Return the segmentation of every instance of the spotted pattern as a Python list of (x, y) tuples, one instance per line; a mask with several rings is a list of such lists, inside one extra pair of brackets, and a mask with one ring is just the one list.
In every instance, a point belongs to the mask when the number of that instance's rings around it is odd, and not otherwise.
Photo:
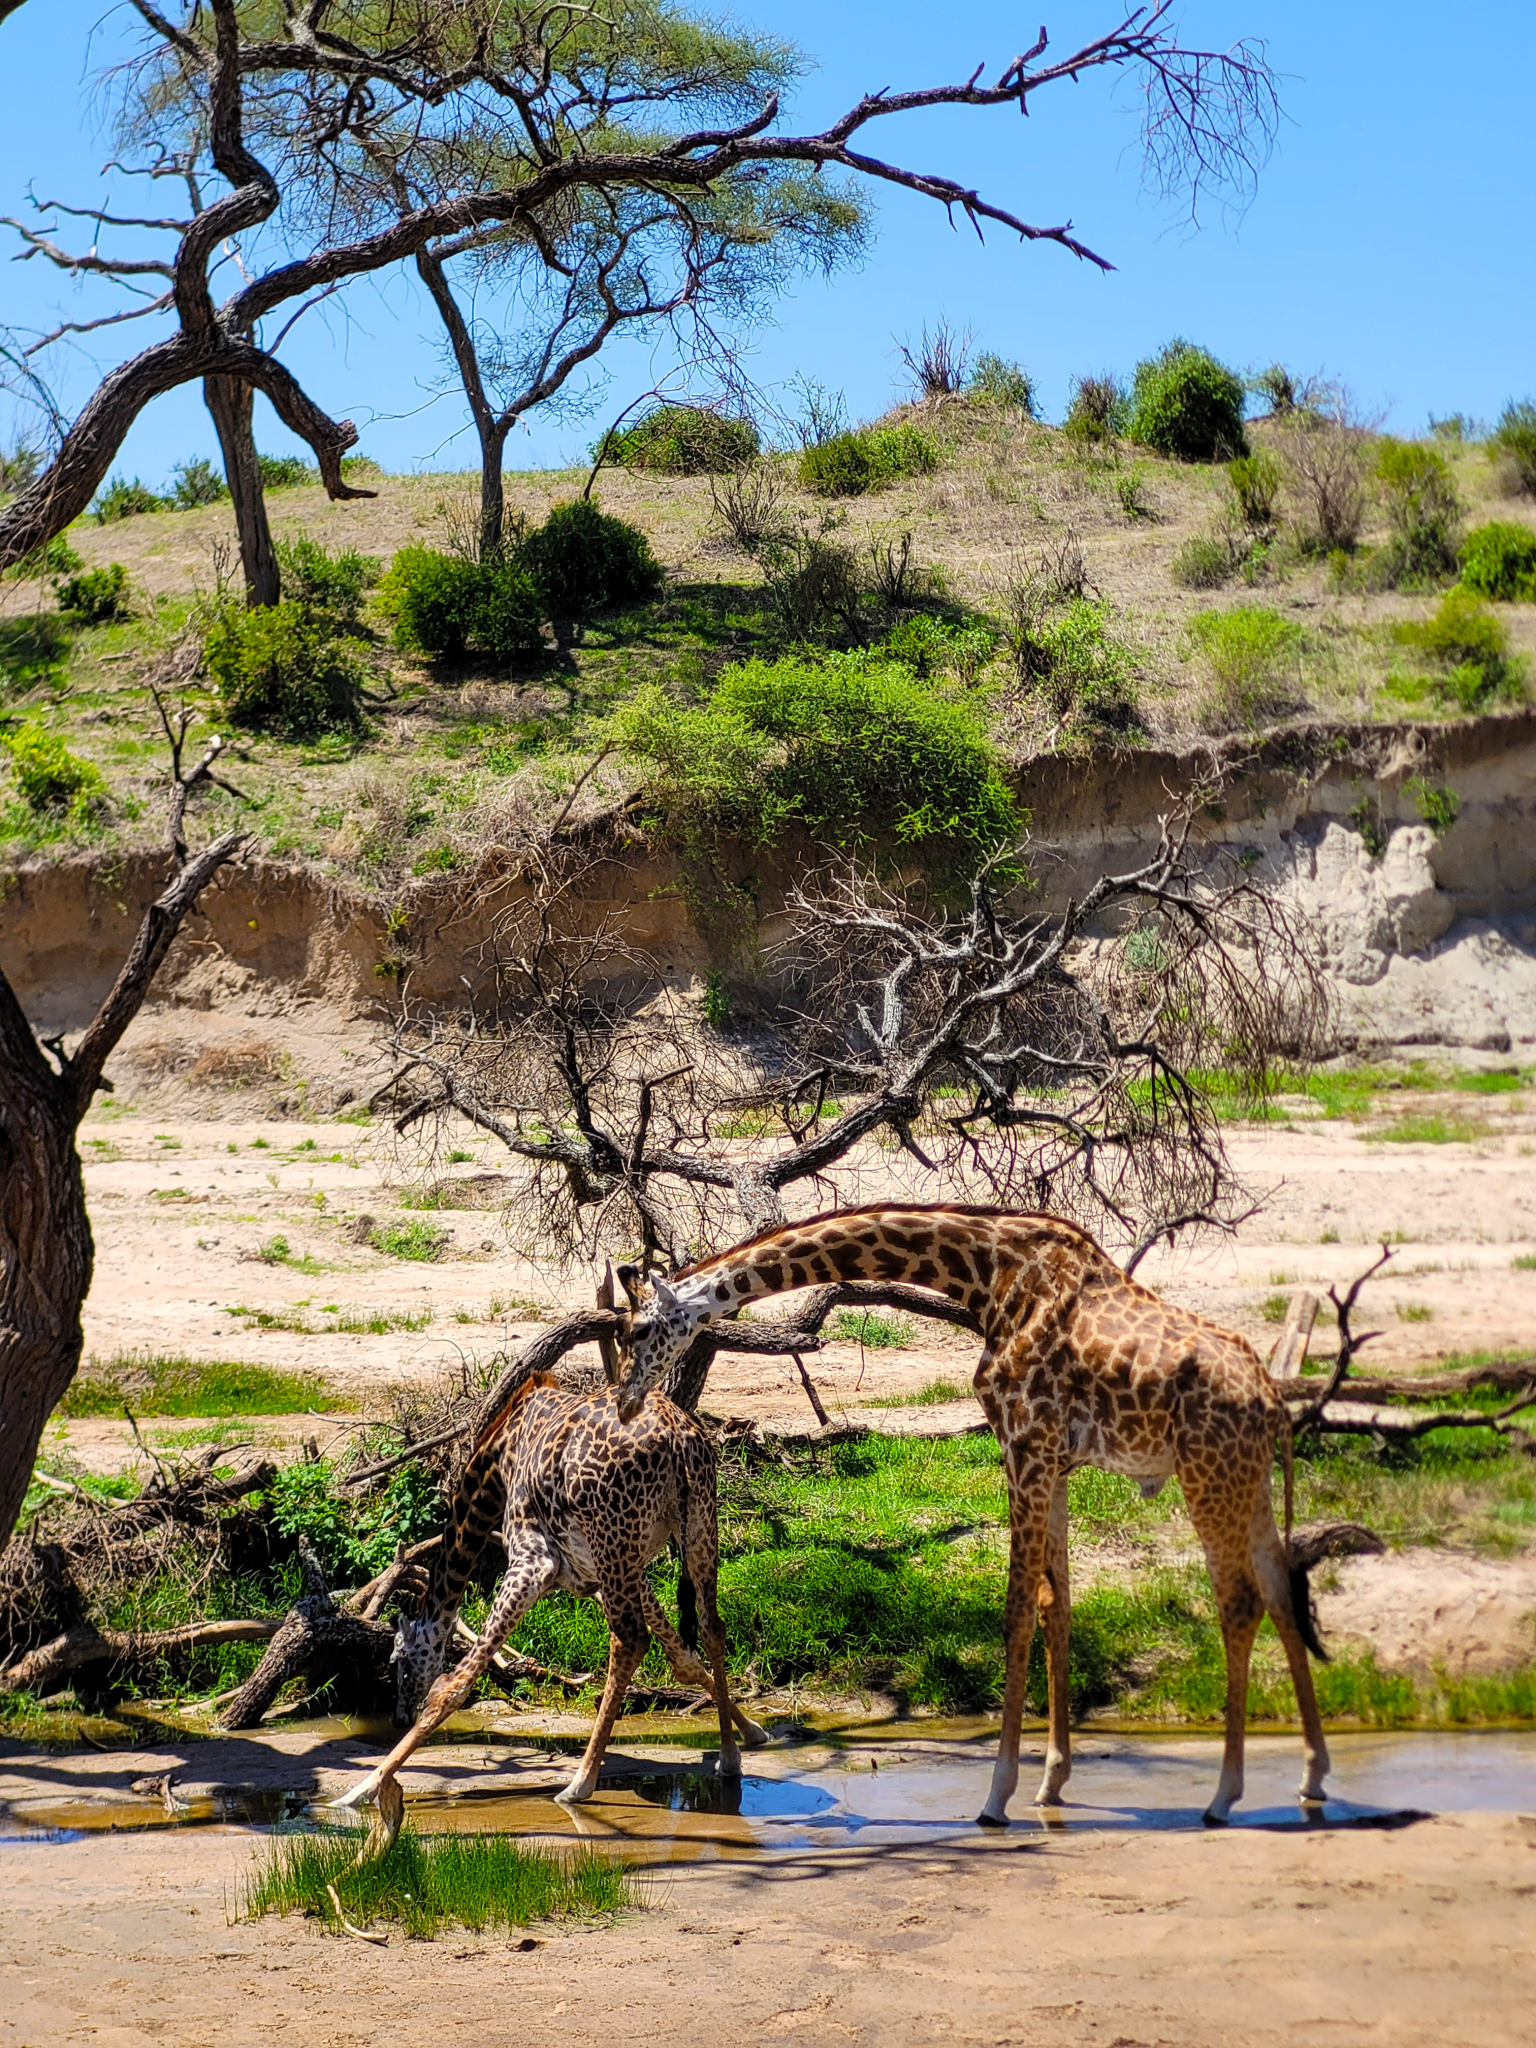
[(1011, 1556), (1005, 1620), (1007, 1663), (999, 1756), (983, 1821), (1002, 1825), (1016, 1782), (1028, 1652), (1038, 1618), (1045, 1629), (1051, 1725), (1041, 1802), (1055, 1803), (1070, 1771), (1067, 1676), (1070, 1599), (1067, 1571), (1066, 1477), (1083, 1464), (1129, 1474), (1149, 1492), (1176, 1473), (1207, 1558), (1223, 1630), (1229, 1680), (1222, 1775), (1207, 1818), (1222, 1821), (1241, 1791), (1248, 1665), (1259, 1620), (1268, 1611), (1284, 1643), (1303, 1722), (1306, 1800), (1318, 1797), (1329, 1765), (1307, 1659), (1310, 1625), (1272, 1509), (1271, 1474), (1277, 1444), (1285, 1452), (1289, 1500), (1289, 1425), (1286, 1410), (1253, 1346), (1205, 1318), (1170, 1305), (1125, 1275), (1086, 1233), (1061, 1218), (967, 1205), (879, 1205), (827, 1214), (763, 1234), (655, 1284), (649, 1299), (632, 1290), (618, 1341), (621, 1412), (631, 1412), (684, 1351), (698, 1329), (765, 1295), (841, 1280), (903, 1281), (933, 1290), (969, 1310), (984, 1335), (974, 1388), (1001, 1446), (1010, 1503)]

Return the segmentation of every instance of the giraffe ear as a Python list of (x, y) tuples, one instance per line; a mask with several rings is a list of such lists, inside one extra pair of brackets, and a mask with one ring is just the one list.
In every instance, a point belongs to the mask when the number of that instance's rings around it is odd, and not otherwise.
[(597, 1288), (596, 1304), (599, 1308), (611, 1311), (615, 1307), (614, 1270), (611, 1259), (606, 1264), (604, 1275)]
[(652, 1283), (657, 1305), (665, 1311), (677, 1306), (678, 1296), (665, 1280), (658, 1276)]
[(636, 1310), (640, 1304), (640, 1269), (632, 1264), (621, 1264), (617, 1270), (617, 1277), (631, 1308)]

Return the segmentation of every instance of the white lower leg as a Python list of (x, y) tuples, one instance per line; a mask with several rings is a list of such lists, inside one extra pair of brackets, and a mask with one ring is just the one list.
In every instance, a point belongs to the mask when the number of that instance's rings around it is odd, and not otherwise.
[(1040, 1805), (1055, 1805), (1061, 1803), (1061, 1791), (1070, 1773), (1070, 1757), (1053, 1743), (1047, 1747), (1042, 1781), (1034, 1802)]

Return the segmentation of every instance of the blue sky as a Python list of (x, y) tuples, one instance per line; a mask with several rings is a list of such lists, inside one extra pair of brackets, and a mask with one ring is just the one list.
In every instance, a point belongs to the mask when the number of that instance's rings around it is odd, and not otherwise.
[[(908, 117), (885, 127), (880, 146), (909, 164), (957, 177), (1033, 221), (1071, 220), (1118, 268), (1106, 277), (1051, 247), (1022, 247), (999, 228), (982, 245), (930, 203), (885, 187), (878, 196), (878, 240), (858, 270), (798, 285), (751, 341), (750, 374), (770, 388), (802, 372), (844, 392), (855, 418), (881, 411), (900, 385), (896, 343), (942, 316), (1034, 373), (1048, 414), (1062, 411), (1075, 373), (1126, 369), (1175, 333), (1193, 337), (1242, 369), (1279, 359), (1300, 370), (1327, 369), (1400, 432), (1421, 432), (1431, 412), (1493, 417), (1509, 397), (1536, 392), (1536, 275), (1529, 153), (1530, 81), (1536, 73), (1536, 10), (1525, 0), (1491, 0), (1460, 10), (1378, 0), (1192, 0), (1178, 14), (1185, 39), (1223, 45), (1242, 35), (1261, 37), (1282, 74), (1286, 121), (1254, 202), (1239, 219), (1212, 205), (1199, 228), (1142, 189), (1132, 93), (1103, 79), (1038, 98), (1028, 123), (1009, 110)], [(310, 312), (282, 351), (326, 411), (358, 420), (362, 447), (392, 469), (468, 465), (462, 399), (444, 395), (435, 333), (412, 276), (353, 287), (344, 309)], [(90, 110), (89, 75), (112, 53), (125, 16), (90, 0), (32, 0), (1, 26), (0, 212), (22, 212), (25, 191), (139, 211), (145, 187), (97, 175), (109, 151)], [(1034, 35), (1001, 0), (936, 10), (930, 0), (784, 1), (735, 9), (742, 19), (796, 40), (814, 62), (792, 109), (796, 126), (818, 125), (867, 89), (934, 83), (997, 67)], [(216, 448), (197, 393), (162, 398), (139, 419), (115, 466), (158, 484), (178, 458)], [(103, 308), (37, 259), (0, 271), (0, 319), (24, 328)], [(102, 370), (150, 337), (149, 322), (92, 336), (58, 364), (61, 390), (78, 404)], [(577, 456), (593, 428), (550, 421), (513, 441), (508, 460), (522, 466)], [(657, 375), (647, 351), (613, 354), (597, 418), (609, 417)], [(1044, 14), (1057, 52), (1112, 23), (1111, 9), (1079, 1)], [(273, 453), (295, 445), (259, 398), (258, 440)]]

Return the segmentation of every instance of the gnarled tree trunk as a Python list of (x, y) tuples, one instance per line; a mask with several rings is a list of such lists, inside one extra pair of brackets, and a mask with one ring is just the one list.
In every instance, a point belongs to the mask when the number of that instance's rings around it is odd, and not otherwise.
[(211, 376), (204, 379), (204, 399), (218, 432), (226, 477), (234, 510), (249, 608), (275, 605), (281, 597), (280, 576), (271, 536), (253, 430), (254, 389), (249, 383), (235, 377)]

